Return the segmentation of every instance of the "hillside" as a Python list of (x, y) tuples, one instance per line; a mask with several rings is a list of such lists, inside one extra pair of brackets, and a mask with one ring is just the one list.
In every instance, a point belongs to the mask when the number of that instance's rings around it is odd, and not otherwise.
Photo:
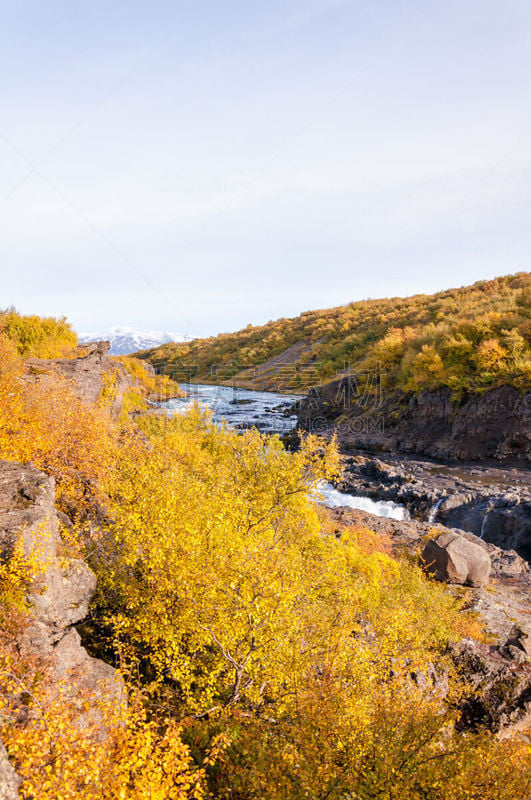
[(406, 298), (369, 299), (334, 308), (305, 312), (296, 318), (276, 320), (261, 326), (248, 326), (241, 331), (179, 344), (168, 344), (136, 354), (158, 368), (175, 374), (176, 379), (210, 383), (233, 380), (237, 385), (302, 393), (310, 387), (330, 380), (348, 371), (377, 373), (384, 388), (416, 393), (427, 388), (449, 387), (455, 395), (467, 390), (475, 392), (505, 384), (522, 387), (530, 381), (531, 303), (531, 273), (522, 272), (431, 295), (417, 295)]
[(12, 316), (0, 334), (0, 797), (10, 800), (167, 800), (348, 798), (394, 800), (521, 800), (529, 796), (530, 636), (527, 626), (530, 569), (520, 557), (470, 535), (410, 522), (370, 530), (373, 523), (339, 509), (334, 516), (313, 500), (322, 482), (336, 479), (341, 465), (335, 445), (308, 435), (293, 454), (277, 438), (218, 425), (198, 406), (169, 418), (164, 411), (131, 414), (131, 394), (152, 377), (129, 358), (109, 359), (107, 342), (72, 349), (71, 333), (64, 321)]

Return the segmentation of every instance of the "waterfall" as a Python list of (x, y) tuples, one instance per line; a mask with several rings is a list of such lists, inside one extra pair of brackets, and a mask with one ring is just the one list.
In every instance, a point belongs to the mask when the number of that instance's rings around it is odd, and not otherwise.
[(338, 491), (330, 484), (326, 482), (320, 482), (318, 486), (318, 492), (321, 497), (319, 501), (325, 505), (332, 508), (344, 506), (354, 509), (358, 509), (377, 516), (398, 520), (403, 520), (407, 521), (411, 518), (408, 510), (402, 505), (389, 501), (376, 501), (369, 498), (352, 495)]
[(483, 518), (481, 526), (480, 537), (482, 539), (484, 539), (484, 535), (485, 533), (487, 520), (490, 512), (490, 510), (487, 510)]
[(435, 523), (438, 513), (439, 508), (442, 503), (447, 497), (443, 496), (434, 504), (430, 510), (428, 517), (428, 523)]

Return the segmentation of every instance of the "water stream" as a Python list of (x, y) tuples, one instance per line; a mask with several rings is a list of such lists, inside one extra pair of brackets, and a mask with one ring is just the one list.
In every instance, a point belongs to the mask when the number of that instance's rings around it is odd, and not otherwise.
[(398, 520), (407, 520), (411, 519), (409, 511), (402, 505), (389, 501), (379, 501), (366, 497), (352, 495), (338, 491), (331, 484), (322, 482), (319, 486), (319, 491), (323, 498), (322, 502), (329, 507), (347, 507), (367, 512), (382, 517)]
[(490, 512), (490, 508), (489, 510), (487, 510), (483, 518), (481, 526), (480, 537), (482, 539), (484, 539), (488, 517)]
[(430, 510), (428, 517), (428, 523), (435, 523), (437, 518), (439, 508), (443, 502), (447, 497), (443, 496), (434, 504)]
[(181, 384), (181, 388), (187, 393), (186, 397), (167, 401), (163, 406), (171, 413), (182, 413), (194, 402), (198, 402), (208, 407), (213, 413), (214, 422), (225, 420), (233, 427), (241, 429), (255, 427), (262, 433), (275, 434), (289, 433), (295, 426), (298, 418), (292, 411), (293, 405), (300, 397), (292, 395), (286, 395), (270, 392), (256, 391), (216, 385), (190, 384)]

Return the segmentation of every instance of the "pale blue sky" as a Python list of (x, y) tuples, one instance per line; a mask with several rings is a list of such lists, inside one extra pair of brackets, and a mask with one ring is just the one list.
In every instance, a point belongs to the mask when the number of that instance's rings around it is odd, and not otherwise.
[(114, 325), (180, 330), (191, 335), (207, 335), (362, 298), (432, 291), (531, 268), (531, 3), (527, 0), (281, 0), (236, 2), (218, 0), (101, 2), (1, 0), (0, 33), (0, 268), (2, 276), (0, 307), (13, 303), (24, 313), (66, 314), (79, 330), (105, 330)]

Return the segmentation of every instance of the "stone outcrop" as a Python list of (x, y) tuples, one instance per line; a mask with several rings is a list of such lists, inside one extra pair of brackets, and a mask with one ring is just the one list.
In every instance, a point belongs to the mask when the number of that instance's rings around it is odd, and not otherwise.
[(461, 729), (476, 729), (480, 727), (486, 727), (502, 738), (527, 729), (531, 723), (531, 666), (521, 650), (511, 645), (504, 647), (496, 647), (467, 638), (463, 640), (451, 649), (451, 656), (457, 670), (469, 688), (459, 705), (461, 714), (459, 725)]
[[(7, 563), (18, 546), (36, 569), (37, 576), (27, 597), (30, 612), (29, 617), (18, 638), (19, 652), (43, 665), (50, 687), (60, 683), (63, 688), (62, 700), (80, 709), (77, 721), (81, 727), (95, 721), (99, 722), (100, 707), (119, 709), (124, 700), (122, 683), (117, 673), (110, 665), (91, 657), (81, 645), (79, 634), (73, 626), (85, 618), (96, 584), (96, 577), (83, 561), (64, 558), (61, 553), (60, 523), (54, 506), (55, 496), (54, 480), (32, 466), (0, 461), (0, 558)], [(102, 720), (101, 733), (105, 735), (105, 726)], [(0, 775), (2, 768), (0, 751)]]
[(131, 378), (122, 364), (112, 360), (109, 356), (110, 342), (101, 341), (78, 346), (79, 357), (70, 359), (29, 359), (27, 363), (28, 372), (27, 379), (32, 380), (46, 380), (46, 376), (52, 374), (58, 374), (67, 380), (79, 397), (92, 404), (97, 402), (108, 381), (112, 381), (113, 398), (111, 404), (111, 413), (117, 418), (121, 412), (123, 394), (132, 384)]
[(491, 564), (490, 557), (484, 549), (456, 533), (448, 532), (428, 541), (422, 551), (421, 560), (425, 567), (426, 571), (440, 581), (479, 587), (486, 585), (490, 576)]
[(362, 449), (377, 452), (396, 452), (420, 454), (443, 460), (467, 460), (496, 459), (500, 461), (515, 459), (528, 463), (531, 458), (531, 396), (511, 386), (502, 386), (479, 395), (471, 395), (459, 405), (451, 401), (451, 390), (444, 388), (422, 392), (417, 396), (398, 394), (381, 398), (378, 394), (364, 395), (358, 392), (354, 376), (346, 376), (340, 379), (311, 389), (307, 397), (300, 401), (298, 410), (299, 424), (305, 429), (323, 433), (335, 427), (344, 450)]

